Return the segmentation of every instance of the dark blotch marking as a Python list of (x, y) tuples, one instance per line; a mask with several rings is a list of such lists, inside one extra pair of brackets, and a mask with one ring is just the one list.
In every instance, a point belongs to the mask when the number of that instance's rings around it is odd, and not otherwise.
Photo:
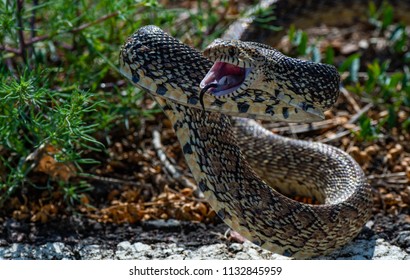
[(258, 246), (261, 246), (261, 241), (259, 240), (254, 240), (251, 242)]
[(265, 113), (268, 114), (272, 115), (273, 116), (275, 114), (274, 109), (274, 107), (270, 105), (269, 104), (266, 108)]
[(198, 102), (198, 98), (195, 96), (190, 96), (188, 100), (188, 103), (194, 105), (196, 105)]
[(186, 154), (191, 154), (193, 153), (192, 148), (190, 143), (186, 143), (183, 147), (183, 152)]
[(221, 209), (217, 212), (217, 214), (220, 218), (224, 220), (225, 218), (225, 211), (223, 208)]
[(138, 75), (137, 74), (133, 74), (132, 76), (132, 80), (134, 83), (138, 83), (140, 79)]
[(283, 116), (286, 120), (289, 116), (289, 111), (287, 107), (284, 107), (282, 111)]
[(210, 105), (213, 106), (222, 107), (226, 102), (227, 101), (223, 101), (219, 99), (215, 99), (215, 101)]
[(198, 186), (202, 192), (204, 192), (208, 190), (209, 190), (209, 189), (206, 184), (203, 180), (201, 180), (198, 185)]
[(182, 122), (180, 121), (176, 121), (178, 122), (175, 122), (173, 126), (174, 130), (175, 131), (176, 131), (183, 126)]
[(290, 257), (294, 254), (292, 252), (287, 249), (287, 251), (286, 249), (283, 253), (283, 255), (287, 257)]
[(261, 103), (265, 101), (265, 98), (260, 96), (256, 96), (254, 99), (254, 102), (259, 103)]
[(158, 85), (157, 88), (156, 93), (162, 96), (166, 94), (167, 90), (165, 86), (161, 85)]
[(246, 103), (238, 103), (237, 108), (238, 106), (238, 111), (242, 113), (246, 113), (249, 109), (250, 105)]
[(309, 104), (305, 102), (302, 102), (301, 104), (301, 108), (303, 111), (307, 111), (310, 107), (312, 109), (315, 108), (311, 105), (313, 104)]
[(172, 110), (172, 108), (167, 104), (163, 107), (161, 108), (166, 111), (167, 110)]

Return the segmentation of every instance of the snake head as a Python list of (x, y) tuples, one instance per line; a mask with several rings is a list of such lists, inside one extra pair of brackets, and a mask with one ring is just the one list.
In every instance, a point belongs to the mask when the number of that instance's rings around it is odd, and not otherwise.
[(208, 89), (215, 97), (231, 97), (239, 94), (251, 86), (257, 75), (258, 54), (257, 50), (248, 47), (247, 43), (245, 42), (233, 40), (230, 41), (217, 39), (203, 51), (204, 56), (214, 62), (214, 64), (200, 83), (200, 89)]
[(232, 99), (236, 102), (246, 104), (250, 98), (255, 103), (265, 104), (264, 112), (276, 116), (280, 110), (284, 121), (317, 121), (324, 118), (323, 111), (329, 109), (335, 102), (339, 94), (340, 76), (334, 66), (288, 57), (271, 47), (260, 43), (235, 40), (225, 40), (217, 39), (206, 48), (202, 54), (214, 63), (200, 84), (201, 93), (206, 90), (218, 99)]

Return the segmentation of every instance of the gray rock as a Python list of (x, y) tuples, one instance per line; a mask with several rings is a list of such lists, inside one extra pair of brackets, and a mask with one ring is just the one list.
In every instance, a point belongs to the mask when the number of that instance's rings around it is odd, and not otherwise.
[(394, 242), (405, 248), (406, 252), (410, 253), (410, 231), (406, 231), (408, 230), (401, 232), (400, 232), (394, 240)]
[(243, 250), (243, 245), (238, 243), (232, 243), (229, 247), (228, 246), (229, 250), (235, 253), (235, 252), (239, 252), (239, 251)]
[[(8, 246), (0, 246), (0, 259), (116, 259), (122, 259), (126, 260), (135, 259), (233, 259), (242, 260), (253, 259), (278, 260), (288, 259), (287, 257), (269, 252), (247, 241), (242, 244), (236, 243), (229, 244), (221, 243), (200, 246), (186, 245), (181, 242), (175, 243), (168, 243), (162, 242), (151, 244), (147, 244), (140, 242), (132, 243), (128, 241), (123, 241), (114, 246), (91, 244), (81, 241), (74, 245), (70, 245), (60, 242), (51, 242), (36, 246), (37, 245), (14, 243)], [(409, 253), (397, 246), (393, 245), (382, 239), (368, 238), (361, 236), (346, 246), (327, 256), (319, 257), (316, 259), (351, 259), (355, 260), (370, 259), (388, 259), (399, 260), (410, 259)], [(403, 244), (408, 244), (409, 240), (409, 232), (405, 231), (398, 235), (396, 243)]]
[(104, 248), (103, 246), (97, 245), (80, 245), (82, 244), (75, 246), (75, 250), (81, 258), (82, 259), (96, 260), (105, 259), (113, 259), (114, 257), (114, 252), (112, 249), (108, 248)]

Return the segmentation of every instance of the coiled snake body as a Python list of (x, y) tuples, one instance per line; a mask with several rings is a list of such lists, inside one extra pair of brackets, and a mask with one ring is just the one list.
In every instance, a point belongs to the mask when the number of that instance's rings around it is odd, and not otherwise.
[[(288, 121), (313, 121), (323, 118), (323, 111), (333, 104), (338, 95), (339, 77), (336, 70), (331, 66), (303, 61), (287, 57), (270, 47), (256, 43), (217, 40), (204, 51), (205, 55), (173, 38), (155, 26), (145, 26), (131, 36), (121, 49), (120, 62), (122, 73), (136, 85), (148, 91), (159, 104), (172, 123), (191, 171), (199, 187), (217, 214), (233, 229), (252, 242), (264, 248), (283, 255), (303, 258), (326, 254), (344, 245), (356, 236), (370, 216), (372, 202), (370, 190), (362, 170), (350, 156), (335, 147), (319, 143), (291, 139), (272, 134), (253, 120), (229, 117), (224, 114)], [(322, 203), (318, 205), (305, 204), (288, 198), (295, 195), (314, 197)]]

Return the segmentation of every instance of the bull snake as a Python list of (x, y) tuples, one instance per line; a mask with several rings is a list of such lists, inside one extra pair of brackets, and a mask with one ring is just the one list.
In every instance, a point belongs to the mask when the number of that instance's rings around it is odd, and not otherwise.
[[(276, 135), (265, 129), (256, 122), (242, 117), (298, 122), (303, 121), (309, 122), (322, 119), (324, 111), (332, 105), (338, 97), (339, 76), (334, 67), (287, 57), (271, 47), (259, 43), (217, 39), (202, 53), (182, 43), (155, 26), (145, 26), (136, 31), (123, 46), (120, 53), (120, 68), (122, 73), (137, 86), (145, 90), (156, 100), (172, 123), (189, 167), (199, 187), (220, 218), (233, 229), (255, 244), (273, 252), (297, 258), (304, 258), (327, 254), (351, 241), (359, 232), (370, 217), (372, 204), (371, 191), (361, 168), (349, 155), (337, 148), (325, 144), (291, 139)], [(311, 205), (289, 199), (295, 195), (313, 197), (320, 201), (321, 205)]]

